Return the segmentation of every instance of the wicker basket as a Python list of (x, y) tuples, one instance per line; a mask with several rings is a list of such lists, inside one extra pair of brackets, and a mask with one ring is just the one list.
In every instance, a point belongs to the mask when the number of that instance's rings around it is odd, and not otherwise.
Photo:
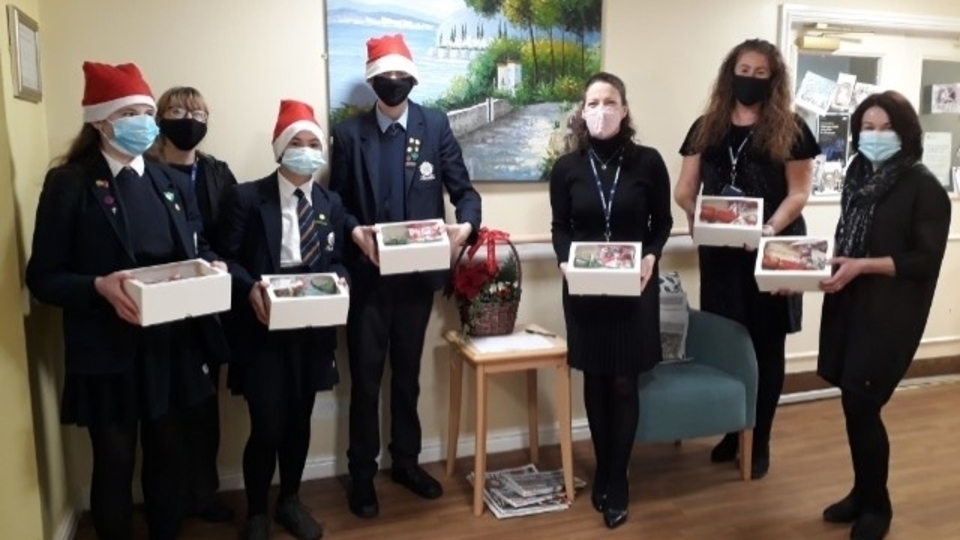
[[(505, 235), (485, 234), (486, 230), (481, 228), (480, 236), (476, 244), (485, 244), (489, 247), (487, 257), (496, 256), (495, 247), (498, 243), (507, 244), (515, 258), (517, 270), (517, 292), (511, 300), (487, 302), (477, 300), (469, 301), (460, 298), (456, 300), (463, 333), (472, 336), (487, 336), (504, 335), (514, 333), (520, 299), (522, 295), (522, 268), (517, 250)], [(455, 278), (461, 262), (467, 252), (468, 246), (464, 245), (453, 268), (453, 278)]]

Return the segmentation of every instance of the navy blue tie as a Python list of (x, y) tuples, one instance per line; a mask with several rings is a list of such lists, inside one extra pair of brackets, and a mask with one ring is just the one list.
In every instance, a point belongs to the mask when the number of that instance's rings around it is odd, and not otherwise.
[(298, 199), (297, 208), (300, 236), (301, 261), (304, 266), (310, 267), (318, 260), (320, 255), (319, 242), (319, 232), (317, 228), (313, 208), (307, 200), (302, 190), (297, 188), (294, 193)]

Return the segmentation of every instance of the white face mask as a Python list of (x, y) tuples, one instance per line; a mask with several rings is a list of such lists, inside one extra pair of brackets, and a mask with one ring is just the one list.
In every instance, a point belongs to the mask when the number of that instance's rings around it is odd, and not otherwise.
[(598, 139), (609, 139), (618, 133), (620, 128), (620, 123), (624, 116), (622, 108), (614, 106), (600, 106), (583, 110), (582, 116), (585, 122), (590, 135)]

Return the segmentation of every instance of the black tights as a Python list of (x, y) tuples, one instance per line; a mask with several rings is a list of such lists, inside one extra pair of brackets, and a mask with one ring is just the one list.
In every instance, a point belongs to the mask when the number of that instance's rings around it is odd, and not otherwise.
[(890, 448), (887, 433), (881, 417), (881, 404), (865, 395), (843, 390), (841, 400), (846, 423), (848, 441), (854, 469), (854, 495), (866, 511), (888, 516), (893, 515), (887, 487)]
[(100, 540), (128, 540), (132, 538), (132, 482), (136, 458), (138, 426), (143, 457), (141, 480), (150, 540), (172, 540), (177, 536), (182, 512), (180, 501), (183, 484), (183, 456), (181, 422), (177, 415), (170, 414), (159, 419), (126, 425), (92, 426), (88, 428), (92, 446), (93, 464), (91, 487), (91, 510), (97, 535)]
[(596, 471), (593, 489), (606, 494), (608, 507), (619, 510), (628, 508), (628, 467), (634, 443), (639, 415), (638, 376), (615, 376), (584, 373), (584, 400), (596, 458)]
[(300, 401), (288, 401), (281, 397), (271, 400), (248, 400), (251, 429), (243, 454), (243, 473), (248, 506), (248, 518), (267, 514), (269, 489), (278, 461), (280, 470), (280, 500), (298, 494), (310, 442), (311, 415), (316, 395), (311, 395), (308, 399)]

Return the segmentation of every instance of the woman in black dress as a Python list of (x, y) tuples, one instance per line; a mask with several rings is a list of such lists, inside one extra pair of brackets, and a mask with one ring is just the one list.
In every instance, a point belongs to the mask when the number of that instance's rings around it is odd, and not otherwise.
[(175, 539), (182, 510), (180, 500), (184, 477), (181, 424), (184, 417), (193, 414), (194, 406), (212, 393), (206, 362), (220, 362), (227, 348), (216, 318), (207, 316), (141, 328), (137, 307), (124, 291), (123, 282), (130, 278), (128, 269), (195, 258), (216, 259), (201, 234), (195, 233), (200, 216), (186, 176), (141, 157), (157, 136), (154, 102), (147, 84), (134, 64), (114, 65), (85, 62), (84, 125), (65, 156), (48, 172), (38, 204), (32, 251), (27, 270), (27, 283), (36, 299), (62, 308), (66, 368), (61, 417), (64, 423), (87, 427), (91, 441), (93, 462), (90, 496), (95, 529), (100, 540), (132, 538), (132, 485), (139, 432), (143, 455), (142, 486), (151, 540)]
[[(697, 196), (702, 187), (702, 195), (734, 195), (763, 198), (764, 215), (763, 235), (805, 235), (806, 226), (801, 213), (809, 196), (812, 179), (812, 158), (821, 153), (816, 140), (801, 118), (792, 112), (790, 79), (781, 55), (773, 44), (755, 39), (743, 42), (732, 50), (721, 65), (706, 111), (691, 127), (681, 149), (684, 160), (673, 197), (692, 223)], [(698, 248), (701, 284), (700, 309), (741, 322), (750, 333), (758, 361), (758, 389), (752, 455), (752, 479), (762, 478), (768, 473), (770, 457), (769, 444), (773, 420), (785, 377), (785, 343), (787, 334), (800, 331), (803, 298), (798, 295), (774, 295), (759, 292), (754, 276), (756, 250), (702, 246)], [(735, 461), (738, 451), (738, 433), (726, 434), (710, 455), (713, 462)]]
[(570, 365), (584, 372), (584, 397), (597, 463), (591, 499), (596, 510), (603, 512), (605, 524), (612, 529), (626, 522), (628, 502), (628, 467), (639, 415), (638, 377), (661, 360), (659, 325), (659, 299), (657, 286), (645, 287), (652, 281), (657, 282), (657, 264), (672, 227), (668, 171), (657, 150), (634, 143), (624, 82), (610, 73), (597, 73), (586, 82), (581, 115), (575, 117), (571, 139), (573, 151), (559, 158), (551, 171), (552, 240), (561, 270), (565, 272), (572, 241), (601, 241), (642, 242), (642, 283), (645, 288), (641, 297), (611, 297), (571, 296), (564, 281), (563, 298)]
[(922, 154), (922, 132), (917, 114), (907, 99), (895, 92), (889, 91), (867, 97), (851, 116), (852, 144), (859, 150), (847, 170), (841, 201), (841, 215), (837, 226), (833, 276), (820, 285), (825, 292), (820, 331), (818, 374), (841, 390), (843, 410), (854, 471), (854, 485), (847, 497), (823, 510), (824, 520), (837, 523), (853, 523), (852, 540), (880, 540), (886, 535), (893, 515), (887, 484), (889, 464), (889, 441), (880, 413), (908, 368), (921, 340), (932, 303), (949, 232), (951, 205), (948, 195), (934, 175), (919, 162)]
[[(219, 251), (215, 243), (218, 239), (216, 227), (222, 195), (227, 188), (238, 183), (227, 163), (197, 149), (207, 132), (209, 113), (204, 97), (193, 87), (174, 87), (164, 92), (157, 101), (160, 136), (148, 155), (188, 175), (196, 197), (201, 216), (204, 235), (213, 243), (214, 251)], [(232, 511), (217, 499), (219, 484), (217, 457), (220, 441), (220, 424), (218, 391), (221, 371), (219, 362), (208, 362), (210, 369), (208, 374), (215, 391), (187, 421), (188, 438), (191, 449), (188, 456), (188, 483), (185, 498), (186, 516), (196, 516), (208, 522), (228, 522), (232, 520)]]

